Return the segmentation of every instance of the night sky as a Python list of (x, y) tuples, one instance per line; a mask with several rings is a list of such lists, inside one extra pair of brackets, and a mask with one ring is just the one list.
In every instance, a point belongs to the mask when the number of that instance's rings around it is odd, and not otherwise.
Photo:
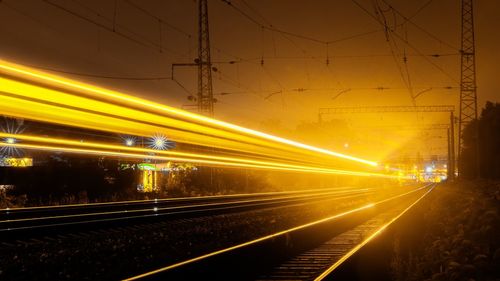
[[(325, 1), (273, 0), (233, 0), (231, 6), (221, 0), (209, 0), (212, 59), (218, 71), (213, 74), (213, 85), (217, 100), (215, 117), (254, 128), (260, 128), (263, 122), (280, 122), (289, 129), (302, 122), (316, 120), (318, 107), (386, 105), (413, 105), (408, 86), (409, 80), (418, 105), (458, 104), (460, 68), (460, 0), (411, 1), (381, 0), (376, 1), (356, 0)], [(196, 55), (197, 1), (165, 0), (5, 0), (0, 3), (0, 57), (18, 63), (66, 72), (58, 74), (154, 100), (173, 106), (189, 109), (187, 95), (196, 93), (196, 68), (176, 68), (175, 77), (180, 85), (171, 80), (171, 63), (192, 62)], [(487, 100), (500, 101), (498, 77), (500, 38), (500, 2), (492, 0), (475, 1), (478, 99), (481, 108)], [(422, 116), (413, 114), (395, 117), (380, 115), (370, 122), (379, 125), (426, 123), (445, 123), (448, 116), (438, 114)], [(399, 34), (400, 39), (389, 33), (368, 13), (384, 21)], [(310, 40), (262, 28), (252, 20), (266, 26), (314, 39)], [(114, 79), (69, 74), (75, 73), (126, 78)], [(352, 118), (351, 124), (364, 123), (363, 118)], [(395, 10), (412, 19), (407, 23)], [(133, 80), (137, 78), (162, 78), (155, 80)], [(401, 38), (407, 40), (411, 46), (402, 42)], [(387, 2), (396, 9), (391, 11)]]

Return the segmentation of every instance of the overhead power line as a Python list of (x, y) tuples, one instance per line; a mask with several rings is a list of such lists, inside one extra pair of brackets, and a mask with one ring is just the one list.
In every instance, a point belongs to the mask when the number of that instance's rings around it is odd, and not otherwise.
[[(409, 15), (408, 20), (412, 20), (414, 18), (423, 10), (430, 5), (433, 1), (434, 0), (429, 0), (425, 3), (416, 11), (410, 16)], [(407, 22), (405, 20), (405, 22), (403, 24)]]
[(374, 4), (377, 17), (377, 18), (383, 25), (386, 32), (386, 40), (390, 49), (392, 57), (401, 77), (402, 82), (404, 83), (409, 91), (412, 101), (413, 105), (415, 105), (415, 101), (413, 97), (411, 85), (411, 81), (408, 73), (408, 69), (406, 66), (405, 68), (407, 76), (405, 78), (405, 74), (399, 62), (399, 58), (398, 56), (400, 52), (399, 51), (397, 43), (394, 39), (392, 33), (388, 32), (389, 26), (386, 18), (384, 13), (386, 12), (380, 7), (375, 0)]
[(117, 24), (113, 19), (106, 17), (80, 2), (73, 0), (73, 2), (87, 10), (93, 13), (98, 17), (106, 21), (111, 24), (111, 26), (101, 23), (89, 18), (66, 7), (50, 0), (41, 0), (45, 3), (82, 20), (115, 34), (130, 41), (142, 46), (149, 48), (155, 49), (159, 51), (166, 50), (177, 55), (182, 55), (174, 50), (162, 47), (160, 43), (152, 41), (137, 33), (127, 28), (122, 25)]
[(172, 80), (171, 76), (142, 77), (122, 76), (105, 75), (89, 73), (77, 72), (59, 69), (56, 68), (46, 67), (35, 65), (23, 64), (23, 65), (43, 70), (60, 73), (78, 76), (87, 77), (106, 79), (125, 80), (147, 81), (160, 80)]
[[(417, 48), (405, 38), (396, 32), (394, 29), (387, 26), (387, 31), (391, 33), (397, 38), (404, 43), (414, 51), (423, 57), (426, 61), (437, 69), (457, 84), (459, 84), (459, 81), (454, 77), (447, 72), (441, 67), (432, 61), (427, 57)], [(386, 26), (384, 23), (369, 11), (362, 5), (357, 1), (355, 0), (351, 0), (352, 2), (381, 25)]]
[[(459, 51), (459, 48), (458, 48), (447, 42), (441, 39), (432, 33), (422, 27), (414, 22), (413, 20), (407, 17), (397, 9), (395, 8), (389, 3), (385, 0), (382, 0), (388, 7), (402, 18), (404, 19), (405, 23), (408, 22), (424, 33), (428, 35), (431, 38), (448, 47), (454, 50)], [(424, 6), (431, 2), (432, 1), (428, 1)], [(421, 10), (420, 8), (419, 11)]]
[(192, 36), (191, 34), (172, 24), (165, 20), (165, 19), (155, 15), (151, 12), (144, 8), (140, 6), (131, 0), (125, 0), (123, 1), (140, 11), (149, 16), (160, 22), (160, 24), (162, 24), (168, 27), (173, 30), (177, 31), (179, 33), (184, 35), (189, 38), (193, 37)]
[[(275, 90), (255, 90), (250, 87), (235, 80), (219, 71), (218, 72), (220, 81), (224, 82), (233, 86), (234, 87), (243, 89), (246, 91), (232, 92), (223, 92), (216, 94), (222, 96), (236, 94), (251, 94), (263, 99), (266, 100), (277, 94), (292, 93), (316, 92), (335, 91), (337, 92), (333, 99), (337, 98), (342, 94), (353, 91), (387, 91), (402, 90), (407, 88), (384, 86), (371, 87), (337, 88), (312, 88), (304, 87)], [(192, 96), (193, 92), (188, 89), (179, 81), (173, 77), (169, 76), (146, 76), (142, 77), (126, 76), (119, 76), (77, 72), (55, 68), (28, 64), (23, 64), (23, 65), (37, 69), (78, 76), (105, 79), (120, 80), (137, 81), (151, 81), (170, 80), (177, 84), (183, 91)], [(416, 98), (426, 92), (433, 90), (450, 90), (457, 89), (460, 87), (450, 86), (420, 86), (412, 88), (422, 90), (414, 97)], [(281, 83), (279, 87), (283, 87)]]
[[(318, 60), (324, 58), (324, 56), (318, 56), (313, 55), (309, 56), (268, 56), (248, 58), (240, 58), (237, 62), (257, 61), (262, 59), (267, 60)], [(329, 58), (336, 59), (364, 58), (388, 57), (392, 57), (392, 54), (369, 54), (365, 55), (330, 55)], [(446, 53), (424, 54), (406, 54), (407, 57), (421, 57), (423, 56), (437, 58), (449, 56), (460, 56), (460, 53)]]
[[(259, 27), (267, 30), (301, 39), (326, 45), (329, 44), (337, 43), (368, 35), (379, 32), (384, 31), (381, 29), (373, 30), (356, 34), (349, 36), (332, 40), (324, 40), (309, 36), (277, 28), (268, 21), (266, 20), (267, 24), (264, 24), (259, 21), (228, 0), (221, 0), (240, 14)], [(248, 2), (246, 5), (248, 6)]]

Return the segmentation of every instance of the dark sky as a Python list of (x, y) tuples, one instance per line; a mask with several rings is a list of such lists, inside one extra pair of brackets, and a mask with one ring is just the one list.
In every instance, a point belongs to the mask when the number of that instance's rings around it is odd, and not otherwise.
[[(289, 128), (303, 121), (316, 120), (318, 107), (381, 105), (411, 105), (410, 91), (407, 86), (410, 80), (414, 94), (422, 92), (416, 101), (419, 105), (442, 104), (458, 104), (459, 57), (460, 39), (460, 0), (384, 0), (355, 0), (373, 15), (377, 7), (384, 12), (378, 16), (417, 49), (410, 47), (392, 35), (387, 36), (382, 26), (351, 0), (233, 0), (232, 4), (259, 22), (272, 25), (279, 29), (313, 38), (323, 42), (332, 41), (371, 31), (375, 32), (349, 40), (341, 40), (328, 45), (262, 29), (221, 0), (209, 0), (212, 57), (215, 62), (238, 60), (236, 64), (217, 64), (218, 72), (214, 74), (214, 91), (217, 95), (216, 117), (244, 125), (258, 128), (263, 120), (279, 120)], [(196, 39), (197, 5), (193, 0), (5, 0), (0, 3), (0, 57), (18, 63), (72, 72), (106, 76), (137, 77), (169, 77), (171, 62), (192, 62), (196, 54)], [(476, 0), (475, 4), (478, 94), (481, 107), (486, 100), (500, 101), (500, 87), (498, 80), (500, 37), (500, 2), (493, 0)], [(155, 100), (178, 107), (188, 104), (187, 94), (196, 92), (196, 71), (192, 68), (177, 68), (176, 77), (185, 89), (170, 80), (143, 81), (96, 78), (65, 74), (69, 77)], [(397, 118), (377, 117), (381, 124), (444, 123), (447, 115), (431, 114)], [(413, 16), (412, 21), (432, 36), (410, 23), (400, 25), (405, 21), (385, 4), (389, 3), (405, 16)], [(439, 58), (421, 55), (441, 54)], [(165, 23), (160, 25), (157, 18), (161, 18)], [(360, 119), (349, 122), (364, 122)], [(326, 64), (327, 55), (330, 63)]]

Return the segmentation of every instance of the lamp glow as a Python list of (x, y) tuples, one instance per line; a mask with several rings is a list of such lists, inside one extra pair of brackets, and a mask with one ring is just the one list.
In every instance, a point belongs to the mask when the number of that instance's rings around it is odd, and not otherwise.
[(131, 138), (127, 138), (129, 139), (125, 139), (125, 145), (128, 146), (134, 146), (135, 142), (135, 140)]
[(171, 142), (169, 142), (165, 136), (160, 134), (157, 134), (152, 137), (150, 141), (150, 147), (157, 150), (165, 150), (172, 147)]

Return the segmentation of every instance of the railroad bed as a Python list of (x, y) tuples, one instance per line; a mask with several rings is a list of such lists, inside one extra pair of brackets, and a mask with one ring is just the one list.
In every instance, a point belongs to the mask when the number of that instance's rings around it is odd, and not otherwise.
[(347, 188), (329, 189), (252, 194), (217, 196), (186, 198), (130, 201), (111, 203), (85, 204), (12, 209), (0, 209), (0, 238), (5, 242), (13, 239), (32, 238), (54, 234), (60, 234), (84, 230), (98, 230), (103, 228), (118, 227), (125, 225), (151, 223), (166, 220), (181, 219), (268, 208), (293, 205), (333, 199), (349, 198), (372, 193), (374, 189), (360, 189), (354, 190)]
[[(196, 205), (209, 205), (199, 209), (183, 210), (182, 204), (178, 204), (168, 211), (157, 210), (158, 215), (148, 216), (142, 218), (110, 220), (106, 223), (88, 222), (57, 226), (27, 228), (18, 233), (27, 235), (13, 235), (0, 243), (0, 279), (11, 280), (71, 280), (75, 278), (93, 280), (114, 280), (128, 277), (169, 264), (174, 264), (208, 252), (252, 240), (258, 237), (270, 235), (304, 223), (351, 210), (390, 196), (414, 190), (415, 186), (394, 186), (396, 187), (359, 189), (345, 188), (306, 192), (297, 197), (299, 193), (281, 193), (265, 198), (271, 194), (260, 195), (256, 198), (242, 198), (235, 200), (234, 196), (228, 202), (197, 202)], [(362, 220), (351, 219), (352, 228)], [(210, 211), (211, 206), (218, 209)], [(171, 208), (165, 204), (162, 208)], [(182, 210), (176, 214), (173, 210)], [(331, 237), (331, 231), (325, 233)], [(155, 205), (148, 205), (148, 209)]]
[(429, 185), (424, 187), (323, 219), (271, 235), (237, 245), (132, 277), (126, 280), (195, 280), (201, 278), (208, 280), (248, 280), (271, 281), (294, 281), (313, 280), (317, 281), (327, 279), (335, 269), (415, 205), (431, 191), (435, 185)]

